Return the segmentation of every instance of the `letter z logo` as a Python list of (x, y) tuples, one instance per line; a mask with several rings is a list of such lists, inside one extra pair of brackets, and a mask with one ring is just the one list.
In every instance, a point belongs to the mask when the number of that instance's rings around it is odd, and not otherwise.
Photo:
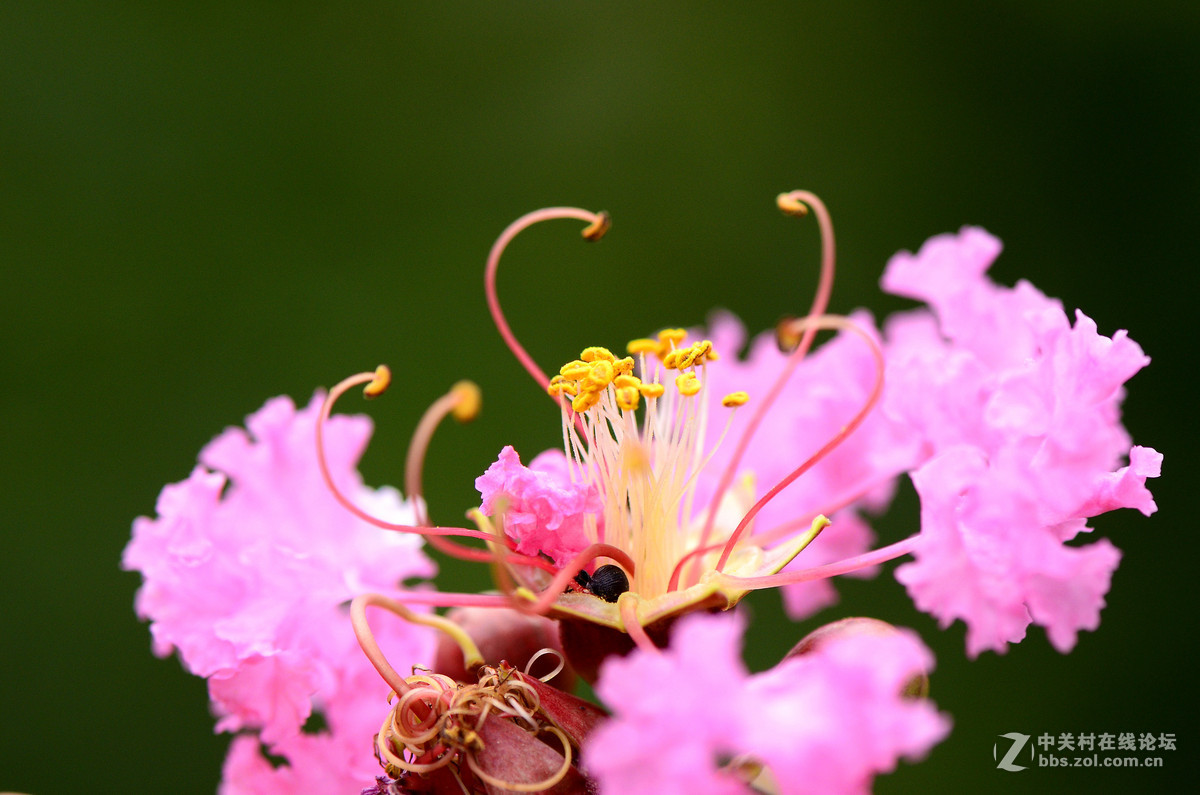
[[(1017, 772), (1027, 768), (1013, 763), (1030, 738), (1030, 735), (1012, 732), (1000, 735), (1000, 737), (1012, 741), (1010, 747), (1003, 757), (997, 764), (998, 768), (1006, 771)], [(993, 745), (993, 758), (996, 759), (998, 752), (998, 743)], [(1032, 757), (1032, 746), (1031, 748), (1031, 759)]]

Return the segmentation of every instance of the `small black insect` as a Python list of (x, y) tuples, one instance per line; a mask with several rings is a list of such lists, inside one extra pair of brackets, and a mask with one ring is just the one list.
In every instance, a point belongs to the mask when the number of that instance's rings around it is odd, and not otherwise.
[(597, 568), (594, 574), (588, 575), (586, 571), (581, 570), (573, 579), (580, 587), (594, 595), (610, 603), (615, 603), (622, 593), (629, 591), (630, 585), (626, 574), (618, 565), (608, 564)]

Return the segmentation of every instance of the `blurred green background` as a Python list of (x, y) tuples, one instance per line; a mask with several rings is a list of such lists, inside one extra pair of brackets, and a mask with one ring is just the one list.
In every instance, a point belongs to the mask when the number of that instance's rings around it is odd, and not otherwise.
[[(880, 315), (904, 305), (876, 290), (887, 256), (968, 222), (985, 225), (1007, 244), (993, 275), (1009, 285), (1022, 276), (1095, 318), (1105, 334), (1126, 327), (1156, 362), (1132, 381), (1125, 420), (1136, 440), (1166, 452), (1166, 476), (1154, 484), (1159, 515), (1108, 515), (1094, 524), (1125, 552), (1098, 633), (1084, 633), (1072, 655), (1054, 653), (1040, 629), (1006, 655), (965, 660), (962, 624), (940, 632), (890, 576), (842, 584), (843, 601), (821, 620), (865, 613), (917, 628), (938, 654), (932, 692), (957, 726), (927, 761), (878, 780), (878, 792), (1177, 789), (1195, 776), (1195, 524), (1183, 498), (1195, 445), (1194, 336), (1200, 167), (1200, 8), (1194, 2), (634, 3), (58, 3), (0, 2), (0, 276), (4, 431), (0, 629), (0, 788), (34, 792), (213, 792), (228, 737), (213, 735), (202, 682), (150, 654), (148, 631), (131, 612), (138, 577), (117, 568), (133, 517), (151, 512), (161, 485), (186, 477), (202, 444), (279, 393), (305, 401), (315, 388), (384, 361), (400, 373), (399, 388), (369, 407), (379, 429), (362, 467), (370, 483), (398, 483), (406, 440), (422, 409), (457, 378), (472, 377), (485, 389), (485, 412), (475, 425), (440, 430), (425, 475), (435, 520), (455, 523), (477, 497), (471, 484), (506, 442), (530, 453), (558, 443), (557, 415), (504, 349), (487, 316), (481, 279), (484, 254), (506, 222), (548, 203), (610, 209), (615, 227), (600, 246), (582, 246), (571, 223), (540, 228), (510, 248), (499, 286), (514, 327), (539, 362), (563, 361), (588, 343), (613, 345), (667, 324), (696, 325), (721, 304), (759, 330), (807, 306), (815, 279), (817, 232), (776, 212), (774, 194), (803, 186), (824, 196), (839, 232), (840, 269), (832, 310), (868, 307)], [(1179, 744), (1160, 770), (997, 770), (992, 755), (998, 733), (1175, 732)], [(766, 668), (812, 625), (790, 626), (768, 593), (752, 600), (751, 666)], [(879, 531), (889, 541), (916, 526), (916, 500), (906, 491)], [(448, 586), (480, 587), (483, 572), (470, 572)], [(567, 308), (563, 297), (584, 288), (595, 297)]]

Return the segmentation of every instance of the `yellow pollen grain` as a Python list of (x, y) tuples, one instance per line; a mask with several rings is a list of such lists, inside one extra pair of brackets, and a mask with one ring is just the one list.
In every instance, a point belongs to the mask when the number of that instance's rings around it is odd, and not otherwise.
[(469, 380), (463, 380), (454, 384), (450, 391), (457, 399), (451, 414), (457, 422), (469, 422), (475, 419), (481, 411), (482, 394), (478, 385)]
[(592, 366), (588, 363), (580, 360), (576, 360), (563, 365), (560, 369), (559, 374), (568, 379), (572, 380), (576, 380), (586, 377), (590, 372)]
[(389, 386), (391, 381), (391, 376), (390, 369), (385, 365), (381, 364), (376, 369), (374, 373), (374, 378), (364, 388), (364, 396), (367, 398), (374, 398), (383, 394)]
[(695, 372), (687, 372), (676, 377), (675, 381), (676, 387), (680, 394), (686, 397), (690, 397), (695, 395), (701, 390), (701, 385), (694, 373)]
[(665, 387), (660, 383), (642, 383), (639, 387), (640, 392), (645, 398), (652, 399), (660, 397), (665, 393)]
[(598, 346), (594, 346), (583, 349), (580, 358), (583, 362), (591, 363), (602, 360), (610, 363), (616, 361), (616, 357), (611, 351), (606, 348)]
[(647, 354), (657, 354), (660, 349), (660, 343), (656, 340), (645, 338), (638, 338), (627, 343), (626, 349), (628, 353), (632, 355)]
[(737, 391), (726, 395), (722, 398), (722, 405), (726, 407), (734, 407), (741, 406), (747, 403), (749, 399), (748, 393), (741, 391)]

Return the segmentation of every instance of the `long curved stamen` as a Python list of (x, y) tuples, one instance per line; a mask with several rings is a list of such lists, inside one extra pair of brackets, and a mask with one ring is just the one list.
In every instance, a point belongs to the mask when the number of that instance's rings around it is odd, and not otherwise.
[(429, 522), (423, 499), (423, 463), (434, 433), (442, 420), (451, 414), (460, 423), (468, 423), (477, 417), (481, 406), (481, 391), (474, 382), (464, 380), (455, 383), (446, 394), (434, 401), (421, 417), (415, 430), (407, 452), (405, 466), (405, 495), (411, 500), (416, 500), (416, 516), (418, 523), (423, 525)]
[[(333, 405), (349, 389), (365, 384), (364, 393), (367, 397), (375, 397), (383, 393), (390, 382), (390, 371), (382, 364), (376, 371), (369, 373), (360, 373), (342, 380), (330, 392), (323, 403), (316, 427), (317, 458), (322, 477), (327, 487), (338, 502), (356, 517), (375, 526), (386, 530), (412, 533), (425, 536), (454, 536), (476, 538), (486, 541), (496, 541), (495, 537), (482, 531), (463, 528), (429, 527), (390, 523), (373, 516), (359, 508), (344, 495), (334, 482), (329, 470), (324, 448), (324, 425), (328, 421)], [(505, 544), (512, 549), (511, 541)]]
[[(757, 513), (779, 493), (838, 446), (856, 430), (870, 413), (882, 394), (885, 366), (883, 355), (877, 343), (862, 329), (848, 319), (840, 316), (826, 316), (814, 319), (806, 318), (796, 321), (797, 326), (830, 323), (829, 327), (850, 330), (857, 334), (867, 343), (875, 362), (875, 381), (867, 400), (854, 416), (820, 449), (773, 487), (750, 508), (726, 543), (716, 567), (716, 571), (722, 571), (733, 549)], [(780, 386), (787, 375), (782, 375), (775, 385)], [(815, 333), (815, 327), (805, 331), (811, 330)]]
[(793, 572), (786, 572), (758, 577), (740, 577), (721, 573), (720, 580), (739, 589), (748, 590), (764, 589), (824, 579), (878, 565), (910, 553), (915, 549), (920, 537), (919, 533), (895, 543), (864, 554), (832, 563)]
[[(757, 405), (723, 473), (712, 498), (701, 536), (701, 547), (708, 545), (718, 506), (732, 483), (741, 461), (748, 448), (750, 441), (797, 366), (807, 353), (818, 329), (814, 326), (806, 328), (796, 349), (789, 357), (779, 377), (768, 393)], [(824, 314), (829, 302), (834, 277), (835, 248), (832, 222), (825, 205), (814, 193), (797, 190), (777, 196), (777, 204), (782, 211), (790, 215), (804, 216), (809, 206), (814, 210), (820, 231), (822, 250), (818, 288), (806, 319), (811, 321)]]
[(607, 230), (611, 221), (607, 213), (595, 213), (575, 207), (552, 207), (534, 211), (522, 216), (508, 226), (494, 243), (488, 258), (485, 273), (485, 291), (490, 313), (504, 342), (525, 369), (544, 391), (549, 387), (550, 380), (514, 336), (501, 308), (496, 287), (496, 278), (500, 257), (509, 243), (523, 230), (542, 221), (558, 219), (575, 219), (587, 222), (589, 226), (583, 232), (583, 237), (590, 241), (598, 240)]
[[(428, 525), (428, 517), (423, 492), (423, 463), (434, 433), (443, 419), (452, 414), (459, 423), (471, 422), (478, 414), (481, 406), (481, 392), (474, 382), (466, 380), (455, 383), (447, 393), (431, 404), (419, 421), (408, 449), (405, 466), (405, 494), (413, 503), (418, 525)], [(462, 560), (485, 562), (492, 560), (495, 556), (487, 551), (465, 546), (436, 535), (429, 535), (426, 540), (440, 552)], [(519, 562), (534, 561), (531, 565), (540, 565), (545, 563), (532, 558), (525, 558)]]

